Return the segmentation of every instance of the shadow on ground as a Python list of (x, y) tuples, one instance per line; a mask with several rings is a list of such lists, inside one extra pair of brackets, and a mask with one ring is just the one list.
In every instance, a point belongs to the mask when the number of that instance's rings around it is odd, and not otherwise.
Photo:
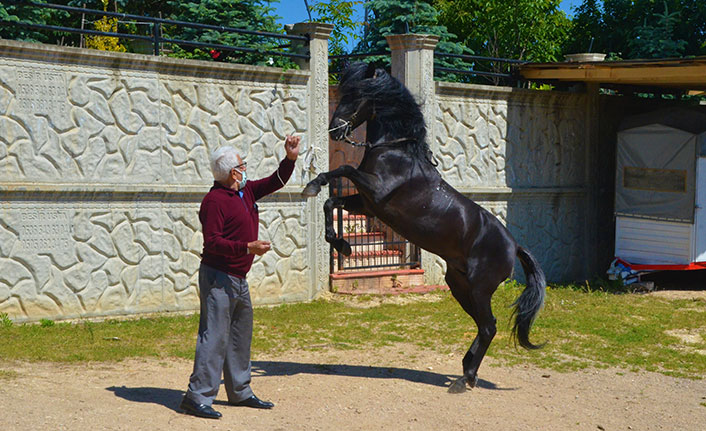
[(656, 290), (701, 290), (706, 289), (706, 270), (690, 270), (688, 271), (656, 271), (641, 277), (643, 281), (654, 281)]
[(105, 389), (115, 393), (116, 396), (132, 402), (141, 403), (150, 403), (160, 405), (178, 412), (178, 407), (184, 395), (184, 391), (172, 389), (149, 387), (138, 387), (112, 386)]
[[(265, 376), (269, 377), (282, 376), (290, 376), (299, 374), (320, 375), (333, 375), (357, 378), (384, 379), (396, 379), (435, 386), (448, 388), (453, 381), (460, 376), (451, 376), (432, 372), (393, 367), (383, 367), (337, 364), (327, 364), (273, 361), (253, 361), (252, 366), (252, 376)], [(112, 386), (105, 389), (112, 392), (117, 396), (131, 402), (140, 403), (151, 403), (163, 406), (174, 411), (178, 411), (178, 407), (184, 394), (183, 390), (149, 387), (140, 387)], [(490, 390), (515, 390), (515, 388), (501, 388), (489, 381), (478, 379), (477, 387)]]
[[(349, 377), (383, 379), (396, 379), (442, 387), (447, 387), (460, 376), (452, 376), (426, 371), (402, 368), (390, 367), (363, 366), (359, 365), (307, 363), (274, 361), (253, 361), (252, 366), (252, 373), (256, 376), (290, 376), (298, 374), (325, 375), (336, 375)], [(476, 387), (492, 390), (514, 390), (514, 388), (501, 388), (489, 381), (479, 379)]]

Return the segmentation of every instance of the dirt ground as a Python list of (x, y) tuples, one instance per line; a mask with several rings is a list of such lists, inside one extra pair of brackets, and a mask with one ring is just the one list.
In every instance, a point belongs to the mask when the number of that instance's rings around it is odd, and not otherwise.
[(294, 351), (279, 355), (263, 355), (253, 358), (253, 389), (261, 398), (273, 401), (277, 406), (269, 411), (227, 406), (223, 388), (213, 406), (224, 414), (221, 420), (202, 419), (178, 413), (177, 408), (186, 387), (192, 364), (189, 360), (143, 360), (75, 365), (0, 361), (0, 430), (376, 430), (704, 430), (706, 425), (706, 383), (702, 380), (679, 379), (653, 373), (608, 369), (563, 373), (526, 366), (504, 367), (491, 358), (486, 359), (480, 371), (479, 387), (462, 394), (447, 394), (448, 384), (461, 374), (460, 354), (442, 355), (407, 344), (384, 349), (353, 351), (331, 349)]

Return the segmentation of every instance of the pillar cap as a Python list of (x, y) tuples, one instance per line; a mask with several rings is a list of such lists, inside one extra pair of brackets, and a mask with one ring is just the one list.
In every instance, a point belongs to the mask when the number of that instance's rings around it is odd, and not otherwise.
[(391, 50), (413, 50), (426, 49), (433, 50), (436, 46), (439, 40), (439, 36), (426, 34), (420, 34), (406, 33), (408, 34), (386, 35), (386, 39)]
[(313, 39), (328, 39), (333, 28), (333, 24), (314, 22), (303, 22), (299, 23), (285, 25), (285, 31), (289, 34), (294, 34), (301, 35), (308, 34)]

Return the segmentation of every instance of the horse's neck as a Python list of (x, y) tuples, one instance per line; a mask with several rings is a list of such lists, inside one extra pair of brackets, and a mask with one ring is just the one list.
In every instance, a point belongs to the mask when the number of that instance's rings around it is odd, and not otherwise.
[(369, 121), (366, 130), (366, 141), (373, 146), (377, 144), (381, 144), (387, 142), (395, 142), (405, 138), (410, 138), (407, 136), (403, 136), (391, 133), (383, 127), (376, 121)]
[(380, 125), (377, 121), (372, 121), (370, 119), (367, 123), (366, 132), (366, 141), (370, 143), (374, 143), (378, 141), (383, 135)]

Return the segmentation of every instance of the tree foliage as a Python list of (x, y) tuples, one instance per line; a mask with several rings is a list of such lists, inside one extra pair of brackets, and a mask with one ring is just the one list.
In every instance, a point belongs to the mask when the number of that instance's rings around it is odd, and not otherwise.
[[(389, 35), (410, 33), (436, 35), (440, 38), (436, 48), (437, 52), (453, 54), (472, 54), (471, 50), (458, 41), (455, 35), (448, 31), (447, 27), (439, 22), (439, 13), (429, 2), (416, 0), (369, 0), (365, 2), (366, 16), (365, 29), (361, 40), (353, 50), (354, 53), (382, 53), (388, 51), (387, 43), (385, 36)], [(470, 68), (471, 64), (461, 59), (435, 56), (434, 61), (436, 66), (466, 70)], [(368, 57), (365, 61), (379, 63), (385, 66), (389, 66), (389, 56)], [(440, 74), (447, 80), (462, 80), (463, 76), (452, 73)]]
[[(62, 3), (75, 7), (162, 18), (193, 23), (206, 24), (282, 34), (283, 30), (277, 23), (272, 5), (280, 0), (204, 0), (200, 1), (154, 0), (111, 0), (104, 5), (104, 0), (70, 0)], [(146, 35), (152, 34), (153, 27), (151, 23), (122, 18), (109, 18), (91, 14), (72, 13), (26, 6), (0, 5), (0, 19), (29, 22), (35, 24), (47, 24), (75, 28), (98, 29), (104, 31)], [(278, 46), (288, 44), (282, 40), (249, 34), (197, 29), (185, 26), (163, 26), (162, 31), (165, 37), (173, 39), (251, 48), (257, 51), (276, 51)], [(170, 56), (204, 59), (215, 58), (220, 61), (235, 61), (244, 63), (292, 66), (292, 62), (284, 57), (270, 56), (255, 53), (227, 52), (176, 44), (165, 47)], [(79, 34), (53, 31), (33, 31), (9, 26), (0, 28), (0, 37), (11, 39), (79, 46), (82, 38)], [(85, 37), (85, 46), (117, 51), (140, 43), (126, 39), (99, 37)]]
[[(55, 10), (43, 9), (18, 5), (0, 4), (0, 20), (16, 22), (24, 22), (36, 24), (53, 24), (59, 22), (67, 17), (67, 13)], [(0, 38), (32, 42), (51, 43), (55, 42), (52, 35), (45, 32), (20, 27), (8, 26), (0, 26)], [(37, 3), (47, 3), (47, 0), (37, 0)]]
[(335, 55), (344, 53), (346, 49), (346, 45), (353, 40), (361, 38), (356, 32), (361, 23), (357, 22), (353, 20), (353, 8), (363, 3), (362, 1), (332, 0), (330, 1), (319, 1), (313, 4), (311, 9), (315, 14), (315, 21), (333, 24), (333, 29), (329, 41), (329, 52)]
[(665, 9), (663, 13), (657, 13), (653, 15), (656, 21), (656, 25), (649, 24), (646, 20), (644, 25), (637, 28), (635, 37), (629, 43), (632, 53), (635, 57), (646, 58), (656, 58), (677, 57), (681, 55), (686, 47), (686, 41), (679, 39), (675, 40), (674, 31), (675, 24), (679, 21), (679, 13), (675, 12), (669, 13), (665, 3)]
[[(107, 36), (86, 36), (86, 47), (89, 48), (107, 51), (125, 52), (126, 48), (120, 44), (119, 38)], [(95, 30), (103, 32), (118, 32), (118, 18), (114, 17), (110, 18), (105, 16), (93, 24)], [(103, 10), (106, 11), (110, 0), (102, 0), (103, 6)]]
[(623, 58), (627, 59), (697, 55), (706, 55), (706, 2), (702, 0), (585, 0), (576, 10), (569, 40), (565, 48), (565, 52), (585, 52), (591, 45), (592, 51), (608, 53), (612, 58)]
[(441, 20), (451, 32), (455, 33), (464, 44), (480, 55), (534, 61), (554, 61), (560, 57), (562, 47), (567, 37), (570, 21), (559, 8), (560, 0), (436, 0), (432, 2), (441, 12)]
[(448, 31), (447, 27), (439, 22), (439, 12), (428, 2), (416, 0), (369, 0), (365, 2), (367, 20), (365, 24), (365, 30), (361, 41), (353, 51), (358, 52), (383, 52), (387, 47), (385, 36), (393, 34), (415, 33), (437, 35), (440, 39), (437, 46), (440, 51), (457, 53), (468, 52), (466, 48), (455, 40), (456, 36)]
[[(188, 1), (168, 0), (167, 4), (171, 10), (171, 19), (188, 22), (267, 32), (275, 32), (279, 30), (270, 3), (260, 0), (216, 0)], [(172, 26), (164, 29), (165, 35), (171, 39), (209, 43), (216, 45), (226, 45), (255, 48), (264, 51), (272, 49), (279, 43), (275, 40), (256, 35), (212, 30), (206, 30), (183, 26)], [(228, 58), (241, 62), (253, 64), (266, 64), (270, 59), (258, 54), (246, 54), (234, 51), (230, 52), (197, 48), (180, 47), (174, 46), (176, 56), (186, 56), (194, 58), (205, 58), (209, 57), (222, 61)]]

